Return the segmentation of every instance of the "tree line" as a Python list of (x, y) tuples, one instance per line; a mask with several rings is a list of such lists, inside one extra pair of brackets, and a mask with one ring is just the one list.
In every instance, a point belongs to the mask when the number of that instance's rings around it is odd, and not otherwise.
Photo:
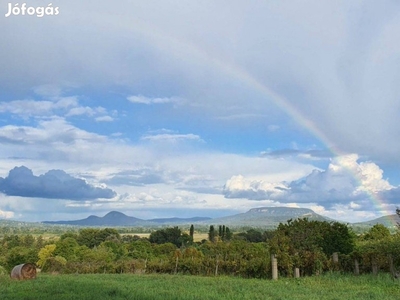
[[(234, 233), (225, 225), (209, 226), (208, 239), (194, 242), (195, 228), (192, 224), (185, 232), (179, 227), (165, 228), (153, 231), (148, 239), (130, 234), (121, 235), (115, 228), (85, 228), (78, 231), (67, 232), (55, 238), (45, 240), (41, 236), (9, 234), (0, 239), (0, 271), (8, 272), (16, 265), (28, 262), (35, 263), (44, 272), (73, 273), (175, 273), (212, 276), (219, 275), (227, 275), (256, 278), (271, 278), (270, 255), (274, 254), (277, 259), (280, 276), (294, 276), (294, 269), (299, 268), (303, 276), (318, 274), (328, 271), (354, 272), (354, 261), (359, 264), (360, 272), (369, 273), (373, 267), (381, 271), (388, 272), (400, 266), (400, 233), (391, 234), (385, 226), (378, 224), (362, 235), (356, 235), (348, 225), (339, 222), (311, 221), (305, 218), (293, 220), (282, 223), (274, 230), (263, 231), (254, 229)], [(331, 259), (335, 253), (339, 256), (338, 263)]]

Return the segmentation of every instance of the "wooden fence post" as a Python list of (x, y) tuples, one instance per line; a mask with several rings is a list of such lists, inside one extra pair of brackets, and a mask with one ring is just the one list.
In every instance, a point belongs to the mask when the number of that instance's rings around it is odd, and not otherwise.
[(355, 265), (354, 272), (355, 275), (359, 275), (360, 273), (359, 268), (359, 264), (357, 259), (354, 260), (354, 267)]
[(392, 278), (395, 278), (396, 274), (393, 261), (393, 258), (391, 254), (389, 254), (388, 256), (388, 260), (390, 271), (390, 275), (391, 273)]
[(275, 280), (279, 279), (278, 278), (278, 266), (277, 259), (273, 253), (271, 256), (272, 275), (272, 279)]
[(295, 268), (295, 278), (299, 278), (300, 276), (300, 272), (299, 268)]
[(174, 273), (176, 276), (177, 273), (179, 260), (179, 256), (177, 256), (176, 259), (175, 269)]
[(378, 274), (378, 267), (377, 263), (375, 259), (373, 259), (372, 262), (372, 272), (375, 276), (376, 275)]
[(217, 255), (216, 260), (215, 275), (216, 276), (218, 276), (218, 272), (219, 260), (219, 255)]

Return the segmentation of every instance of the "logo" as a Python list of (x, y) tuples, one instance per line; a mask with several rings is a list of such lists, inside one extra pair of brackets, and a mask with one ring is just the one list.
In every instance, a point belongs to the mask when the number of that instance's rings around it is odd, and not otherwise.
[(13, 15), (16, 16), (20, 16), (18, 15), (24, 16), (28, 15), (29, 16), (35, 16), (39, 18), (46, 16), (55, 16), (59, 14), (59, 7), (53, 7), (53, 4), (51, 3), (46, 6), (42, 6), (36, 7), (29, 6), (28, 7), (26, 3), (22, 3), (20, 7), (18, 3), (14, 4), (14, 7), (12, 3), (8, 3), (8, 10), (6, 14), (5, 13), (5, 17), (9, 17)]

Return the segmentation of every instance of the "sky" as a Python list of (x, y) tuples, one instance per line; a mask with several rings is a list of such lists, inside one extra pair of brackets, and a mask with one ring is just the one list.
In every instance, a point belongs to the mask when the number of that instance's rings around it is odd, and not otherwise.
[(345, 222), (360, 222), (395, 213), (400, 197), (400, 130), (398, 124), (400, 112), (400, 2), (386, 0), (378, 1), (198, 1), (145, 0), (109, 2), (66, 0), (18, 2), (1, 0), (0, 85), (0, 218), (25, 221), (76, 220), (92, 215), (102, 216), (114, 210), (143, 219), (167, 217), (219, 217), (245, 212), (254, 207), (277, 206), (309, 208), (322, 215)]

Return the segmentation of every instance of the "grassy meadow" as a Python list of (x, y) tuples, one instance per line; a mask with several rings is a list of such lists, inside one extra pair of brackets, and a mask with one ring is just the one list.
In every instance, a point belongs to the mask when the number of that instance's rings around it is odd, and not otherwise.
[(328, 299), (347, 300), (372, 299), (387, 300), (400, 299), (400, 282), (392, 280), (389, 275), (383, 274), (378, 276), (366, 275), (356, 277), (351, 275), (330, 274), (316, 277), (306, 277), (298, 279), (291, 279), (281, 278), (277, 281), (254, 279), (245, 279), (230, 277), (208, 277), (173, 275), (133, 275), (123, 274), (119, 275), (103, 274), (81, 275), (56, 275), (38, 274), (37, 279), (29, 281), (14, 281), (5, 275), (0, 276), (0, 298), (4, 300), (19, 299), (25, 300), (36, 299), (46, 300), (87, 299), (146, 299), (150, 300), (187, 299), (266, 299), (283, 300), (290, 299), (319, 300)]

